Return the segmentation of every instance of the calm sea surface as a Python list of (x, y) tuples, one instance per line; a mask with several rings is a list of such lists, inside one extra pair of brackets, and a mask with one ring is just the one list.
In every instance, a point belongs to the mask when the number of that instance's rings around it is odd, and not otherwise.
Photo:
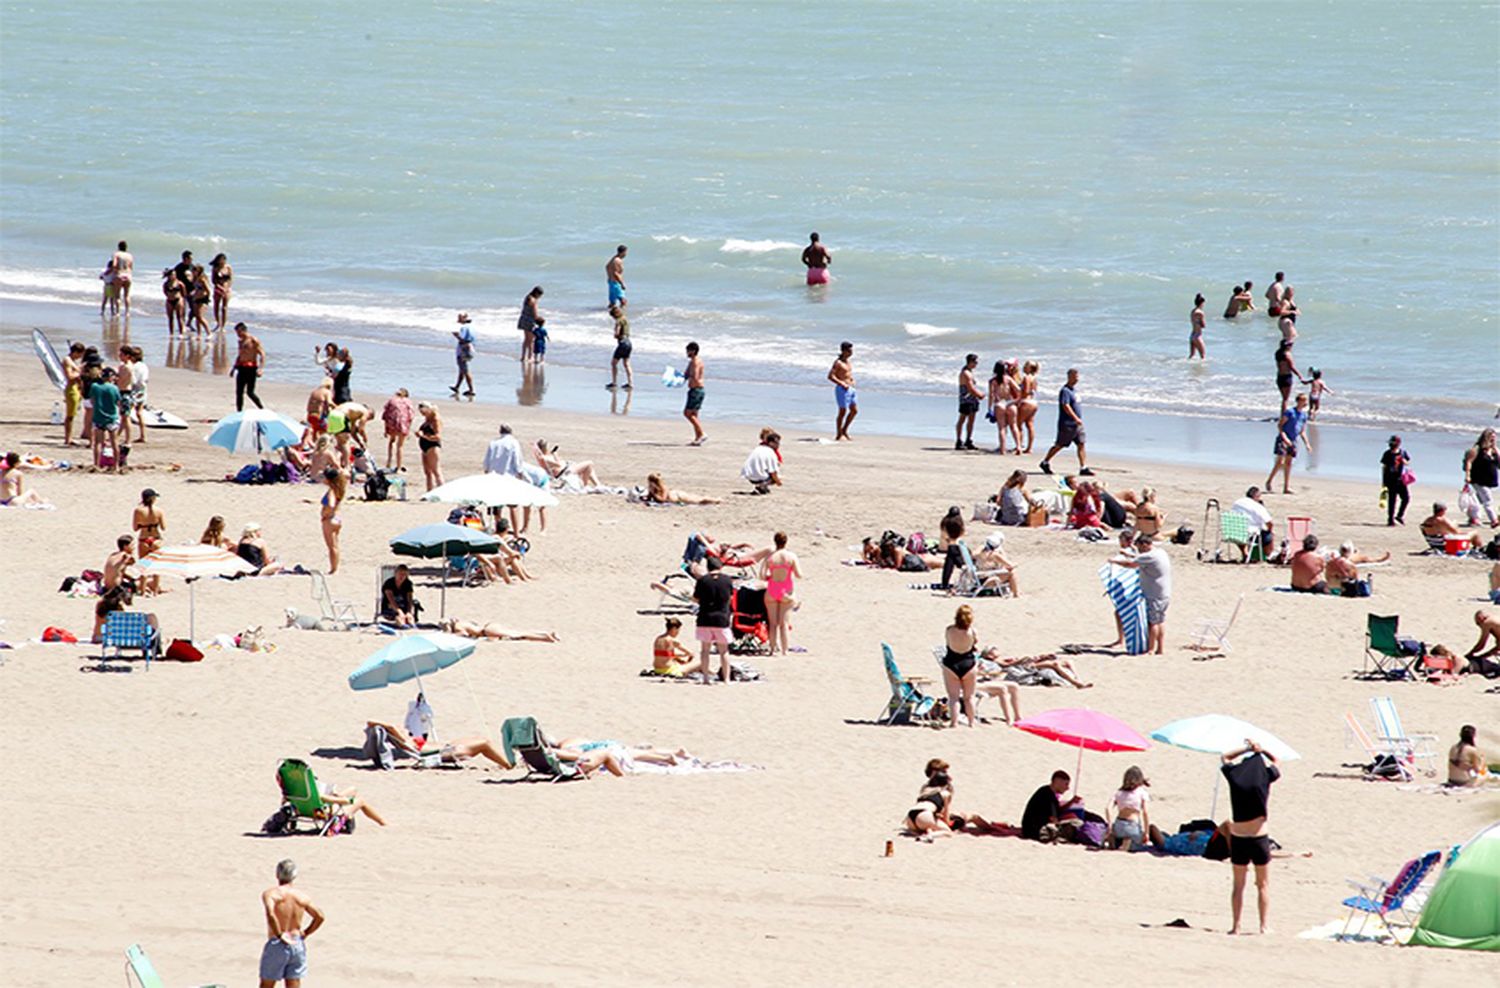
[[(598, 364), (609, 357), (602, 266), (616, 243), (630, 244), (627, 277), (639, 366), (657, 372), (698, 338), (718, 377), (774, 383), (766, 394), (827, 405), (819, 385), (840, 339), (855, 341), (862, 394), (951, 392), (961, 354), (1040, 359), (1047, 394), (1069, 364), (1082, 367), (1090, 406), (1246, 419), (1275, 413), (1270, 319), (1218, 319), (1233, 284), (1252, 278), (1257, 301), (1276, 269), (1286, 270), (1302, 307), (1299, 361), (1326, 371), (1329, 423), (1471, 431), (1492, 417), (1500, 383), (1500, 11), (1494, 4), (1359, 4), (581, 3), (307, 4), (0, 3), (0, 300), (97, 302), (99, 269), (121, 237), (134, 249), (146, 336), (158, 332), (156, 272), (190, 248), (202, 263), (222, 249), (237, 269), (236, 315), (279, 332), (423, 344), (446, 348), (455, 309), (473, 312), (483, 349), (515, 351), (515, 308), (531, 284), (544, 284), (555, 363)], [(814, 228), (834, 251), (834, 285), (816, 294), (802, 286), (799, 249)], [(1196, 290), (1209, 297), (1208, 365), (1186, 365), (1187, 313)]]

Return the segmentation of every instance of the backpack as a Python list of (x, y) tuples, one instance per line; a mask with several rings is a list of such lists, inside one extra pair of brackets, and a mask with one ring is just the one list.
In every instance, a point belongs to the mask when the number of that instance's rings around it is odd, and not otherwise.
[(1171, 543), (1179, 545), (1189, 545), (1195, 533), (1193, 529), (1184, 523), (1177, 530), (1170, 538)]
[(920, 532), (914, 532), (906, 538), (906, 546), (909, 551), (921, 554), (927, 553), (927, 546), (924, 533)]
[(391, 483), (383, 471), (376, 471), (369, 476), (364, 485), (365, 501), (383, 501), (387, 500)]
[(236, 484), (250, 484), (258, 481), (260, 474), (260, 467), (256, 464), (247, 464), (241, 468), (235, 475), (233, 479)]
[(1395, 779), (1399, 780), (1405, 777), (1405, 773), (1401, 765), (1395, 756), (1390, 754), (1381, 754), (1375, 758), (1373, 762), (1363, 768), (1366, 773), (1377, 778)]

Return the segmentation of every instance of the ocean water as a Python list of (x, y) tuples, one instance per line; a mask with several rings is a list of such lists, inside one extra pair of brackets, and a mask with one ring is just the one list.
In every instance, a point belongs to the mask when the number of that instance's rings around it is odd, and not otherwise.
[[(1088, 407), (1255, 421), (1275, 414), (1271, 319), (1218, 319), (1233, 284), (1252, 278), (1257, 301), (1277, 269), (1286, 270), (1302, 307), (1298, 362), (1325, 370), (1327, 423), (1460, 433), (1488, 422), (1500, 395), (1500, 15), (1495, 3), (1101, 4), (691, 2), (185, 5), (0, 3), (0, 304), (97, 305), (99, 272), (118, 238), (137, 255), (135, 340), (164, 334), (153, 274), (190, 248), (201, 262), (225, 250), (238, 275), (234, 315), (275, 333), (392, 344), (445, 361), (455, 310), (471, 311), (484, 354), (516, 351), (515, 311), (531, 284), (544, 285), (554, 364), (601, 366), (611, 350), (602, 264), (624, 242), (637, 368), (651, 377), (697, 338), (717, 380), (768, 384), (777, 401), (828, 403), (822, 379), (841, 339), (854, 340), (862, 398), (951, 394), (963, 352), (1041, 361), (1044, 398), (1078, 365)], [(823, 291), (803, 286), (798, 251), (815, 228), (834, 253), (834, 283)], [(1207, 365), (1186, 364), (1187, 317), (1195, 291), (1208, 296)], [(304, 361), (276, 366), (272, 375), (306, 376)]]

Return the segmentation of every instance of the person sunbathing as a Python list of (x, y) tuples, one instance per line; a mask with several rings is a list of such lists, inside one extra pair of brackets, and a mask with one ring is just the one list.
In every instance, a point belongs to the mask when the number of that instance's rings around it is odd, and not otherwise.
[(602, 767), (617, 778), (625, 774), (625, 769), (619, 754), (613, 749), (618, 746), (615, 742), (600, 743), (574, 738), (566, 739), (573, 742), (580, 742), (586, 747), (574, 747), (554, 741), (538, 731), (538, 739), (547, 750), (551, 752), (558, 761), (575, 764), (584, 775), (588, 776)]
[[(674, 766), (693, 759), (692, 755), (681, 747), (675, 751), (660, 749), (650, 745), (631, 746), (614, 739), (594, 739), (583, 737), (565, 738), (554, 747), (555, 752), (567, 751), (579, 753), (582, 757), (599, 754), (617, 761), (621, 768), (628, 772), (633, 761), (657, 765)], [(559, 758), (570, 761), (559, 754)]]
[(442, 623), (441, 627), (445, 632), (471, 638), (506, 641), (519, 641), (556, 642), (560, 640), (556, 632), (542, 631), (517, 631), (506, 628), (495, 622), (478, 623), (452, 618)]
[(1099, 497), (1093, 484), (1085, 480), (1077, 483), (1068, 516), (1068, 527), (1073, 529), (1096, 528), (1101, 527), (1101, 505)]
[(948, 836), (952, 831), (949, 812), (953, 794), (953, 789), (947, 763), (939, 759), (933, 759), (927, 763), (926, 781), (912, 807), (907, 812), (904, 819), (904, 830), (920, 839), (930, 841), (936, 836)]
[(480, 567), (481, 571), (490, 583), (499, 578), (509, 585), (512, 581), (512, 577), (523, 582), (535, 579), (524, 566), (521, 553), (513, 548), (504, 541), (505, 529), (500, 532), (501, 538), (498, 551), (493, 555), (474, 555)]
[(1308, 534), (1302, 539), (1302, 548), (1291, 558), (1291, 589), (1297, 592), (1316, 594), (1327, 594), (1329, 585), (1324, 577), (1325, 561), (1318, 549), (1319, 542), (1316, 535)]
[(245, 525), (242, 530), (242, 536), (235, 548), (235, 553), (256, 569), (252, 575), (269, 576), (281, 571), (282, 565), (278, 559), (272, 555), (257, 523), (252, 522)]
[(358, 791), (352, 787), (344, 790), (335, 789), (319, 781), (318, 786), (319, 795), (323, 802), (337, 806), (345, 807), (348, 814), (361, 813), (382, 827), (387, 825), (383, 817), (365, 800), (358, 795)]
[(905, 572), (924, 572), (934, 567), (922, 555), (909, 551), (895, 540), (886, 539), (881, 542), (878, 551), (879, 567), (893, 569)]
[[(1078, 689), (1092, 688), (1093, 684), (1079, 679), (1070, 660), (1059, 657), (1052, 653), (1045, 653), (1035, 656), (1001, 657), (992, 645), (981, 653), (981, 658), (1000, 666), (1008, 680), (1025, 685), (1033, 685), (1039, 680), (1035, 673), (1040, 671), (1052, 673), (1056, 678)], [(1043, 681), (1054, 677), (1042, 676)]]
[(549, 447), (544, 439), (538, 438), (534, 444), (533, 455), (538, 465), (543, 468), (552, 479), (566, 483), (569, 476), (576, 477), (579, 483), (588, 488), (601, 486), (592, 461), (566, 461), (556, 455), (559, 447), (554, 444)]
[(680, 619), (668, 616), (665, 620), (664, 632), (654, 639), (652, 649), (653, 664), (652, 671), (659, 675), (679, 676), (698, 665), (698, 657), (678, 641), (682, 623)]
[(1139, 533), (1156, 535), (1161, 532), (1163, 521), (1163, 513), (1156, 503), (1156, 490), (1144, 486), (1139, 495), (1128, 489), (1121, 492), (1118, 496), (1118, 500), (1133, 520), (1132, 527)]
[(21, 457), (16, 452), (9, 452), (0, 463), (0, 506), (23, 507), (51, 507), (37, 492), (24, 489), (24, 480), (21, 470)]
[(652, 473), (647, 476), (647, 489), (644, 501), (648, 503), (690, 505), (712, 505), (721, 504), (720, 500), (680, 490), (675, 490), (666, 486), (659, 473)]
[(1447, 785), (1455, 787), (1473, 787), (1481, 784), (1487, 772), (1485, 761), (1475, 743), (1476, 729), (1473, 725), (1464, 725), (1461, 729), (1458, 743), (1451, 747), (1448, 753), (1448, 776)]
[(1005, 538), (1004, 532), (991, 532), (986, 538), (983, 547), (975, 558), (976, 568), (980, 571), (983, 581), (983, 588), (997, 590), (1002, 587), (1009, 587), (1011, 594), (1018, 597), (1019, 593), (1014, 564), (1005, 556), (1002, 550)]
[(445, 742), (438, 746), (417, 745), (413, 738), (400, 728), (383, 722), (367, 721), (367, 727), (379, 727), (385, 731), (393, 746), (414, 757), (426, 754), (432, 754), (435, 749), (444, 763), (456, 764), (474, 757), (483, 757), (507, 770), (514, 768), (514, 764), (507, 760), (491, 741), (481, 736), (476, 736)]

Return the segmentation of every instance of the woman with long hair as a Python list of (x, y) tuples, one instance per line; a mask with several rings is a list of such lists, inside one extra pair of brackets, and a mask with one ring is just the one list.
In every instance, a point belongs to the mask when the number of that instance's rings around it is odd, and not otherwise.
[(1030, 454), (1034, 443), (1034, 421), (1038, 408), (1036, 397), (1038, 386), (1036, 376), (1040, 368), (1036, 361), (1027, 361), (1023, 366), (1023, 374), (1020, 380), (1020, 396), (1017, 402), (1017, 435), (1024, 431), (1026, 438), (1022, 454)]
[(1495, 428), (1486, 428), (1479, 435), (1475, 443), (1466, 453), (1464, 459), (1465, 483), (1491, 527), (1500, 526), (1495, 503), (1500, 482), (1500, 453), (1497, 449), (1497, 434)]
[(427, 491), (443, 484), (440, 462), (441, 437), (442, 425), (438, 410), (435, 405), (425, 402), (420, 402), (417, 408), (423, 419), (417, 430), (418, 443), (421, 455)]
[(968, 604), (958, 607), (953, 623), (945, 631), (945, 652), (942, 662), (944, 683), (947, 692), (951, 727), (957, 728), (961, 696), (969, 727), (975, 725), (975, 704), (977, 653), (978, 639), (973, 627), (973, 610)]
[(322, 478), (328, 489), (320, 501), (320, 515), (323, 537), (328, 550), (330, 575), (337, 572), (340, 556), (339, 538), (343, 522), (338, 511), (348, 491), (348, 479), (346, 474), (338, 468), (330, 466), (323, 471)]
[(227, 325), (229, 301), (232, 293), (233, 272), (225, 254), (220, 252), (210, 262), (212, 289), (212, 308), (215, 324), (215, 331), (223, 331)]
[(918, 838), (929, 841), (935, 836), (945, 836), (951, 833), (950, 814), (953, 791), (948, 763), (940, 759), (930, 759), (925, 768), (926, 780), (913, 805), (904, 818), (905, 829)]
[(1161, 833), (1150, 821), (1147, 807), (1149, 783), (1139, 766), (1131, 766), (1125, 770), (1120, 789), (1116, 791), (1105, 811), (1109, 827), (1108, 840), (1112, 847), (1133, 850), (1146, 847), (1148, 842), (1159, 847), (1164, 842)]
[(237, 543), (225, 536), (225, 520), (222, 516), (214, 515), (210, 519), (200, 539), (200, 543), (232, 551)]
[(659, 473), (651, 473), (647, 478), (646, 502), (660, 504), (705, 505), (720, 504), (720, 500), (680, 490), (675, 490), (667, 487)]
[(796, 579), (802, 576), (796, 555), (786, 548), (789, 539), (784, 531), (777, 531), (773, 538), (775, 549), (763, 562), (760, 575), (766, 584), (765, 599), (770, 627), (770, 639), (769, 643), (771, 654), (776, 654), (779, 638), (781, 654), (786, 655), (790, 646), (788, 638), (791, 615), (798, 605), (793, 595)]

